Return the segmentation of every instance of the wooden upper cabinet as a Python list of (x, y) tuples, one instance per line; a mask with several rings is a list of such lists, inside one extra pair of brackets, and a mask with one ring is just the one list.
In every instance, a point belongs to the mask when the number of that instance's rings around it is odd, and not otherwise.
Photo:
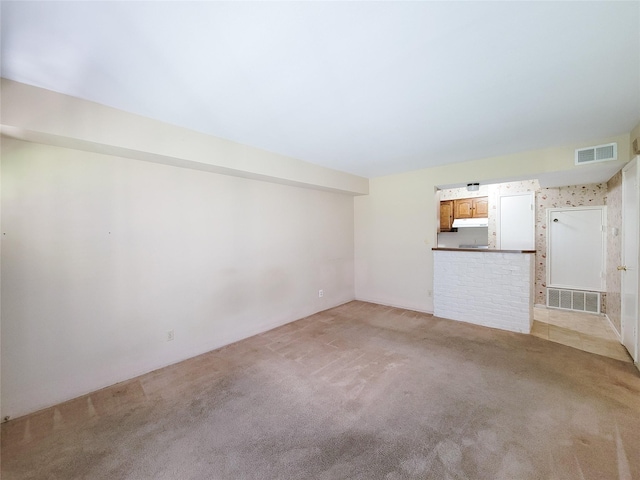
[(454, 200), (454, 217), (459, 219), (462, 218), (488, 218), (488, 197), (477, 197), (475, 198), (467, 198)]
[(474, 210), (473, 218), (488, 218), (488, 197), (479, 197), (474, 200), (473, 206)]
[(458, 199), (454, 200), (454, 215), (456, 219), (467, 218), (473, 218), (473, 199), (468, 198), (466, 199)]
[(454, 200), (449, 200), (440, 202), (440, 232), (447, 232), (452, 230), (452, 225), (454, 217)]

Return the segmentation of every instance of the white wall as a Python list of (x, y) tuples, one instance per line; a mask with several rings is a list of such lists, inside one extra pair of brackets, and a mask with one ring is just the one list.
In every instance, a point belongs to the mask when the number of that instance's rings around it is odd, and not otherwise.
[[(353, 200), (351, 196), (221, 175), (141, 161), (2, 138), (2, 416), (16, 417), (195, 355), (347, 301), (354, 299), (353, 256)], [(175, 341), (166, 342), (166, 331), (175, 329)], [(324, 298), (318, 299), (319, 288), (324, 289)]]
[(356, 299), (412, 309), (419, 311), (433, 311), (432, 298), (427, 299), (428, 290), (432, 289), (432, 249), (436, 239), (436, 210), (434, 188), (425, 184), (423, 176), (418, 172), (370, 179), (369, 196), (354, 198)]
[[(629, 158), (630, 135), (563, 147), (433, 168), (367, 180), (80, 100), (2, 79), (2, 266), (1, 416), (18, 416), (197, 354), (327, 308), (356, 298), (423, 311), (433, 311), (433, 251), (436, 239), (436, 186), (527, 178), (540, 172), (573, 171), (574, 148), (619, 141), (619, 157)], [(168, 329), (175, 329), (175, 341), (164, 341)], [(320, 287), (326, 292), (322, 300), (316, 295)]]
[(574, 166), (574, 152), (576, 148), (605, 143), (618, 142), (619, 158), (628, 158), (629, 134), (577, 144), (467, 162), (463, 164), (436, 167), (371, 179), (369, 186), (369, 195), (354, 198), (355, 223), (355, 279), (357, 299), (433, 313), (433, 253), (431, 249), (436, 245), (436, 187), (474, 182), (490, 183), (509, 182), (548, 173), (563, 173), (570, 177), (572, 172), (584, 172), (583, 166)]

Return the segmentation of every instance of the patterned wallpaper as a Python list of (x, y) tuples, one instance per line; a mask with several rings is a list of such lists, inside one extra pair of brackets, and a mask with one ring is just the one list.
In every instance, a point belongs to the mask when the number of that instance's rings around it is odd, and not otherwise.
[[(547, 245), (546, 222), (546, 208), (554, 208), (588, 206), (600, 206), (605, 205), (607, 190), (607, 184), (600, 184), (580, 185), (551, 188), (542, 188), (536, 192), (536, 290), (535, 303), (545, 305), (546, 301), (546, 253)], [(605, 312), (604, 308), (606, 295), (602, 294), (603, 305), (601, 307), (603, 313)]]
[(489, 186), (487, 185), (480, 185), (478, 191), (468, 191), (466, 187), (444, 189), (440, 190), (440, 200), (449, 200), (465, 198), (472, 198), (477, 197), (488, 196)]
[(488, 230), (489, 237), (488, 242), (489, 248), (497, 248), (497, 207), (500, 195), (504, 195), (531, 192), (536, 192), (539, 188), (539, 184), (538, 180), (526, 180), (528, 181), (509, 182), (489, 185), (488, 191), (489, 203)]
[[(621, 330), (621, 274), (616, 267), (621, 264), (622, 254), (622, 245), (620, 233), (622, 226), (622, 171), (620, 171), (610, 179), (607, 184), (607, 194), (606, 198), (607, 212), (607, 256), (606, 260), (607, 264), (607, 292), (605, 301), (606, 313), (619, 334)], [(615, 236), (613, 229), (617, 229)]]
[(620, 276), (615, 268), (619, 264), (621, 256), (620, 236), (613, 236), (613, 227), (621, 228), (621, 172), (619, 172), (607, 183), (549, 188), (540, 188), (537, 180), (531, 180), (488, 185), (481, 185), (478, 192), (467, 192), (466, 187), (440, 190), (440, 200), (485, 196), (489, 197), (488, 240), (489, 248), (496, 248), (497, 203), (500, 195), (511, 193), (535, 192), (536, 210), (536, 237), (535, 304), (546, 305), (546, 250), (547, 246), (546, 225), (546, 208), (553, 208), (608, 205), (607, 262), (607, 293), (602, 295), (601, 312), (607, 314), (616, 328), (620, 329)]

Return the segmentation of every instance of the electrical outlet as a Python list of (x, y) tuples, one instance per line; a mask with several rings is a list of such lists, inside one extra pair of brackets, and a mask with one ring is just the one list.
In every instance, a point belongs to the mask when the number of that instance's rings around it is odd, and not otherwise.
[(166, 337), (166, 341), (173, 341), (174, 339), (174, 329), (167, 331)]
[(318, 291), (318, 297), (321, 298), (323, 297), (324, 293), (322, 289)]

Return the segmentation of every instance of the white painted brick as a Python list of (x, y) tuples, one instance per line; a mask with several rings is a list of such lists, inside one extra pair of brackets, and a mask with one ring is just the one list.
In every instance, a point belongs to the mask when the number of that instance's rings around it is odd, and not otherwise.
[(533, 256), (529, 254), (513, 254), (478, 252), (454, 252), (434, 251), (434, 313), (438, 316), (512, 331), (529, 333), (532, 322), (533, 302), (532, 294), (533, 278)]

